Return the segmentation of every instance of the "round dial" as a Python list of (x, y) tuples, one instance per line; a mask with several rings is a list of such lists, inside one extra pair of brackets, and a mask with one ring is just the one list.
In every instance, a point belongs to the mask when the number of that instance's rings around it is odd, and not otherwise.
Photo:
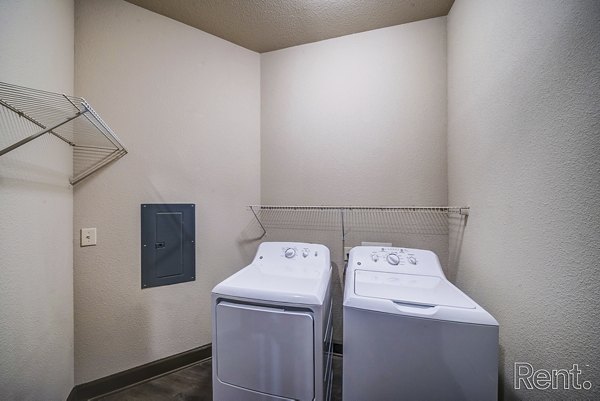
[(308, 257), (309, 253), (308, 249), (304, 249), (302, 252), (302, 256), (305, 258)]
[(387, 260), (389, 264), (394, 265), (398, 265), (400, 260), (400, 259), (398, 255), (394, 253), (390, 253), (387, 257)]
[(377, 262), (379, 258), (380, 257), (376, 254), (373, 254), (372, 256), (372, 260), (375, 262)]
[(417, 261), (415, 257), (413, 256), (409, 256), (408, 259), (409, 263), (414, 264), (412, 265), (416, 265), (417, 263)]
[(295, 249), (291, 248), (287, 248), (284, 253), (286, 258), (293, 258), (296, 254), (296, 253)]

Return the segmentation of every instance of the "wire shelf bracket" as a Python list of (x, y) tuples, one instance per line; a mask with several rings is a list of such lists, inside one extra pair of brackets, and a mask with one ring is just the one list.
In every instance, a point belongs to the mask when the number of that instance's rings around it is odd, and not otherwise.
[(101, 168), (127, 154), (127, 150), (116, 135), (87, 102), (83, 98), (28, 88), (6, 83), (0, 81), (0, 156), (13, 150), (46, 134), (50, 134), (72, 147), (73, 163), (73, 173), (69, 183), (74, 185)]

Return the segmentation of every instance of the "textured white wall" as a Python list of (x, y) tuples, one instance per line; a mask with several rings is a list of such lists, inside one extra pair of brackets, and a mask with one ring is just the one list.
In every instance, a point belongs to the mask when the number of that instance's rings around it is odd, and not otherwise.
[[(469, 203), (472, 209), (464, 236), (456, 277), (457, 284), (490, 311), (500, 322), (501, 373), (504, 399), (598, 399), (600, 395), (599, 337), (600, 325), (600, 134), (600, 1), (469, 1), (457, 0), (448, 17), (448, 121), (449, 197), (451, 203)], [(571, 368), (575, 362), (583, 370), (581, 381), (590, 380), (594, 387), (591, 391), (560, 390), (513, 390), (513, 363), (528, 362), (538, 369)]]
[(263, 204), (279, 204), (438, 205), (447, 203), (446, 139), (446, 19), (441, 17), (290, 48), (261, 55), (261, 150), (261, 195)]
[[(261, 54), (261, 199), (263, 204), (320, 205), (445, 205), (447, 200), (446, 139), (446, 18), (440, 17)], [(320, 228), (312, 230), (269, 229), (265, 240), (290, 240), (322, 243), (330, 248), (332, 259), (338, 269), (333, 281), (335, 341), (342, 342), (342, 277), (344, 264), (340, 231)], [(385, 232), (387, 228), (379, 227), (365, 232), (350, 231), (346, 246), (360, 245), (361, 241), (390, 242), (397, 246), (434, 249), (444, 262), (448, 257), (448, 235), (417, 235)]]
[[(73, 203), (71, 187), (68, 180), (71, 173), (71, 150), (66, 144), (52, 136), (44, 136), (0, 157), (0, 400), (64, 400), (73, 386), (73, 327), (72, 224)], [(72, 0), (33, 1), (1, 0), (0, 8), (0, 81), (46, 90), (67, 93), (73, 93), (73, 78), (74, 12)], [(0, 132), (2, 136), (11, 134)]]
[[(76, 93), (86, 97), (121, 138), (131, 153), (75, 187), (74, 235), (82, 227), (98, 227), (97, 247), (74, 248), (76, 383), (82, 383), (211, 342), (210, 291), (214, 285), (244, 265), (253, 255), (257, 244), (250, 242), (251, 249), (246, 249), (241, 241), (242, 232), (252, 219), (244, 205), (259, 202), (260, 180), (260, 55), (210, 35), (120, 0), (76, 2)], [(140, 290), (140, 203), (196, 202), (196, 282)]]

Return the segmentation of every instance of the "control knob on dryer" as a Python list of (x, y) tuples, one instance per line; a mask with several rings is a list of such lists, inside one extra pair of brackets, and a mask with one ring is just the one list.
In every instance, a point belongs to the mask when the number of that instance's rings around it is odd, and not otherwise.
[(394, 265), (394, 266), (399, 264), (400, 260), (399, 256), (398, 255), (394, 253), (390, 253), (387, 257), (387, 260), (389, 264)]
[(294, 257), (296, 254), (296, 253), (295, 249), (291, 248), (287, 248), (284, 253), (285, 257), (289, 259)]

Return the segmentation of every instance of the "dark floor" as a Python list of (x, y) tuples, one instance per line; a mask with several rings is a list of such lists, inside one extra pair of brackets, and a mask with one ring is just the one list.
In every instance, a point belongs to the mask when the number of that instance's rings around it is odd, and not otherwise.
[[(139, 401), (137, 400), (160, 401), (174, 400), (181, 401), (212, 401), (212, 361), (209, 359), (174, 372), (114, 393), (109, 395), (97, 398), (94, 400), (107, 401)], [(341, 401), (341, 395), (342, 385), (341, 380), (342, 358), (334, 355), (333, 360), (334, 377), (332, 395), (332, 401)]]

